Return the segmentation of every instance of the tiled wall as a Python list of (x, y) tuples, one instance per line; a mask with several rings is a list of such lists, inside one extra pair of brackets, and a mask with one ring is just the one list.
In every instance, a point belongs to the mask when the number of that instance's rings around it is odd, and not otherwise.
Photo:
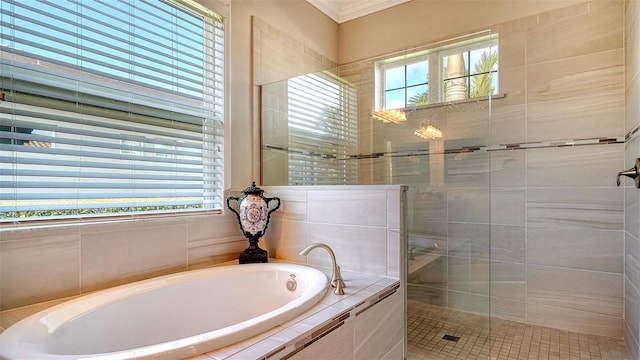
[(210, 265), (236, 259), (238, 255), (247, 245), (246, 239), (239, 233), (236, 219), (228, 215), (183, 217), (37, 228), (21, 228), (0, 231), (0, 311), (35, 303), (79, 294), (173, 272)]
[[(198, 216), (40, 228), (27, 228), (0, 231), (0, 309), (5, 310), (49, 300), (75, 295), (164, 274), (221, 263), (237, 258), (239, 253), (248, 246), (247, 240), (241, 235), (235, 215), (228, 212), (224, 215)], [(270, 252), (270, 257), (330, 267), (329, 256), (322, 250), (314, 250), (307, 258), (298, 254), (308, 243), (325, 242), (333, 248), (342, 269), (392, 277), (399, 279), (402, 267), (401, 216), (403, 189), (399, 186), (354, 186), (350, 187), (284, 187), (268, 188), (266, 196), (281, 196), (282, 207), (274, 213), (266, 238), (259, 243)]]
[(276, 196), (282, 200), (283, 206), (274, 213), (264, 240), (271, 257), (322, 266), (331, 267), (330, 257), (321, 249), (312, 251), (306, 258), (298, 253), (309, 244), (321, 242), (329, 245), (336, 253), (336, 259), (341, 269), (401, 279), (404, 263), (404, 225), (401, 221), (404, 208), (404, 186), (378, 186), (271, 186), (265, 187), (269, 197)]
[[(594, 1), (494, 26), (490, 32), (499, 34), (500, 92), (505, 96), (488, 101), (421, 109), (408, 113), (406, 122), (399, 125), (369, 121), (373, 107), (373, 60), (340, 66), (340, 74), (358, 86), (360, 119), (368, 119), (360, 127), (362, 154), (375, 155), (361, 162), (362, 180), (372, 183), (403, 183), (409, 185), (407, 218), (410, 248), (416, 247), (410, 262), (409, 297), (434, 304), (536, 324), (621, 338), (623, 334), (625, 219), (625, 191), (615, 184), (616, 173), (631, 162), (623, 162), (626, 147), (638, 145), (625, 144), (625, 117), (623, 1)], [(445, 133), (442, 140), (421, 143), (411, 134), (416, 125), (427, 120), (440, 128)]]
[[(625, 339), (630, 353), (634, 359), (640, 358), (640, 202), (640, 189), (634, 188), (631, 180), (625, 179), (625, 271), (625, 304), (624, 321)], [(626, 93), (625, 114), (625, 130), (626, 136), (624, 169), (631, 168), (636, 158), (640, 157), (640, 33), (640, 1), (628, 0), (625, 3), (625, 74)]]

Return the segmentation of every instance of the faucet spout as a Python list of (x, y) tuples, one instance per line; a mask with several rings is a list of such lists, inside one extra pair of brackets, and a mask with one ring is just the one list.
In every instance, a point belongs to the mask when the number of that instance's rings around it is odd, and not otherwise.
[(322, 248), (326, 250), (329, 254), (332, 260), (333, 272), (331, 282), (332, 287), (336, 288), (335, 294), (340, 295), (344, 295), (344, 290), (343, 290), (346, 286), (343, 280), (340, 272), (340, 268), (337, 264), (334, 252), (327, 244), (321, 243), (315, 243), (308, 246), (298, 254), (305, 256), (312, 250), (316, 248)]

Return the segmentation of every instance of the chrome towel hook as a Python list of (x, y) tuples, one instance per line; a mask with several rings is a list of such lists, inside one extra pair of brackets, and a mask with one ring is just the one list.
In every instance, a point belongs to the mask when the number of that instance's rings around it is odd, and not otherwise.
[(627, 170), (618, 173), (617, 178), (617, 184), (619, 187), (621, 183), (620, 179), (620, 175), (625, 176), (635, 179), (635, 184), (637, 188), (640, 188), (640, 158), (637, 158), (635, 162), (635, 166)]

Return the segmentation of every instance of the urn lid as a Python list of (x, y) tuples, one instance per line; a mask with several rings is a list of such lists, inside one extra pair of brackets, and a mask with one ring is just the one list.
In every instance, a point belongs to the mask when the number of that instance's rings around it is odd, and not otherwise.
[(251, 186), (244, 189), (243, 192), (246, 195), (255, 195), (262, 196), (262, 195), (264, 192), (264, 190), (256, 186), (255, 181), (253, 181)]

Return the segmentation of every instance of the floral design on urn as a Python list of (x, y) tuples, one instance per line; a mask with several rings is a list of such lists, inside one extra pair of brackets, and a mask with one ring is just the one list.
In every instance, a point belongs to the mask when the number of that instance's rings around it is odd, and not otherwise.
[[(264, 190), (256, 186), (254, 181), (251, 186), (243, 190), (243, 196), (239, 197), (230, 197), (226, 199), (227, 206), (236, 216), (240, 225), (243, 235), (248, 238), (250, 244), (249, 247), (239, 254), (239, 264), (254, 263), (264, 263), (268, 262), (268, 252), (260, 248), (258, 244), (260, 238), (264, 235), (269, 223), (270, 215), (280, 207), (280, 199), (277, 197), (268, 198), (263, 196)], [(235, 200), (238, 204), (238, 211), (231, 206), (231, 200)], [(275, 207), (269, 209), (269, 205), (273, 200), (277, 203)]]

